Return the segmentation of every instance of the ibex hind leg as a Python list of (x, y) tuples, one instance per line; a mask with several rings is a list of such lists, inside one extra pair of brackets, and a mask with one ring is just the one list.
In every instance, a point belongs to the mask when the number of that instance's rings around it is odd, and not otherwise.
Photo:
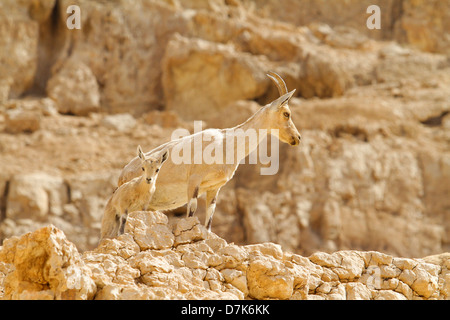
[(117, 236), (120, 225), (120, 218), (114, 210), (113, 210), (109, 207), (108, 206), (104, 213), (102, 220), (101, 231), (100, 241), (107, 238), (113, 238)]
[(188, 203), (187, 214), (188, 217), (192, 217), (195, 213), (197, 209), (197, 202), (199, 188), (197, 187), (195, 187), (195, 188), (190, 199)]
[(124, 211), (126, 212), (119, 217), (118, 217), (120, 221), (118, 231), (118, 235), (120, 235), (124, 234), (124, 229), (126, 224), (128, 212), (127, 210)]
[(189, 178), (187, 189), (187, 197), (188, 201), (187, 210), (187, 217), (191, 217), (195, 214), (197, 207), (197, 199), (199, 195), (199, 187), (203, 178), (201, 176), (197, 174), (192, 174)]

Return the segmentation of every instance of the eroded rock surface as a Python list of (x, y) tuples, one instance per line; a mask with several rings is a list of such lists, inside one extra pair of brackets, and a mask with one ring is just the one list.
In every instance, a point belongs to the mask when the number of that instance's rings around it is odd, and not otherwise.
[(284, 251), (281, 246), (270, 242), (241, 246), (230, 243), (212, 233), (208, 234), (196, 217), (183, 219), (173, 226), (169, 225), (166, 215), (158, 212), (132, 212), (129, 216), (124, 234), (115, 239), (104, 239), (95, 250), (85, 252), (81, 255), (73, 244), (67, 240), (63, 232), (51, 225), (21, 236), (5, 240), (0, 250), (0, 298), (5, 299), (328, 299), (332, 300), (339, 299), (448, 299), (450, 294), (450, 257), (449, 253), (420, 259), (399, 258), (373, 251), (340, 251), (330, 254), (318, 251), (308, 258)]

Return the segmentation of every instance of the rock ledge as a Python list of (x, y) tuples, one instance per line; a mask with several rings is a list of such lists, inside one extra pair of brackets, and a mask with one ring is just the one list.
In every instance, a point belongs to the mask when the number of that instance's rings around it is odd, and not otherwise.
[(96, 249), (80, 254), (73, 243), (68, 241), (62, 231), (51, 225), (21, 236), (6, 239), (0, 249), (0, 298), (5, 299), (309, 299), (377, 299), (448, 299), (450, 295), (450, 252), (421, 259), (400, 258), (373, 251), (340, 251), (330, 254), (318, 251), (309, 258), (283, 251), (279, 244), (265, 243), (242, 246), (227, 242), (213, 233), (209, 234), (196, 217), (181, 220), (174, 226), (169, 226), (166, 215), (156, 212), (133, 212), (129, 216), (124, 236), (102, 241)]

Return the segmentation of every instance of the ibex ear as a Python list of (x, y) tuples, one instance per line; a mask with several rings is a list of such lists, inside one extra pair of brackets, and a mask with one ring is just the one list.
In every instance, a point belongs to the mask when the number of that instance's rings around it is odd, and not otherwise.
[(297, 89), (293, 89), (293, 90), (281, 96), (277, 99), (275, 100), (271, 103), (271, 107), (277, 108), (287, 104), (292, 97), (296, 90)]
[(169, 151), (167, 150), (162, 154), (161, 159), (161, 163), (163, 163), (167, 160), (169, 155)]
[(145, 161), (145, 156), (140, 145), (139, 145), (137, 149), (137, 151), (138, 155), (141, 160)]

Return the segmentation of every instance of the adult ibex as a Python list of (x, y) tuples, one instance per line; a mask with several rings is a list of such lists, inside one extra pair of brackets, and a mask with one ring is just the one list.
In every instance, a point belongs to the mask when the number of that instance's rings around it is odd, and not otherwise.
[[(206, 202), (207, 208), (205, 225), (210, 231), (217, 198), (220, 188), (226, 184), (233, 176), (242, 159), (254, 151), (265, 137), (270, 133), (282, 141), (294, 146), (299, 145), (301, 137), (292, 120), (288, 103), (296, 89), (288, 92), (286, 85), (282, 78), (274, 72), (269, 72), (268, 76), (277, 85), (280, 97), (269, 104), (261, 108), (245, 122), (233, 128), (223, 129), (209, 129), (178, 139), (166, 143), (146, 153), (147, 157), (158, 153), (165, 149), (170, 150), (171, 156), (161, 169), (156, 185), (156, 189), (148, 206), (149, 210), (168, 210), (180, 207), (188, 202), (187, 216), (193, 216), (197, 208), (197, 198), (206, 192)], [(119, 178), (118, 185), (122, 185), (140, 174), (140, 159), (136, 157), (125, 166)], [(199, 153), (206, 149), (225, 150), (222, 161), (208, 163), (195, 161)], [(190, 161), (186, 161), (182, 163), (174, 162), (175, 150), (193, 150), (192, 146), (198, 141), (202, 141), (200, 150), (196, 150), (188, 157)], [(242, 139), (242, 133), (251, 131), (255, 133), (257, 139)], [(230, 162), (226, 154), (227, 150), (233, 152), (233, 158)], [(230, 150), (229, 140), (234, 142)]]

